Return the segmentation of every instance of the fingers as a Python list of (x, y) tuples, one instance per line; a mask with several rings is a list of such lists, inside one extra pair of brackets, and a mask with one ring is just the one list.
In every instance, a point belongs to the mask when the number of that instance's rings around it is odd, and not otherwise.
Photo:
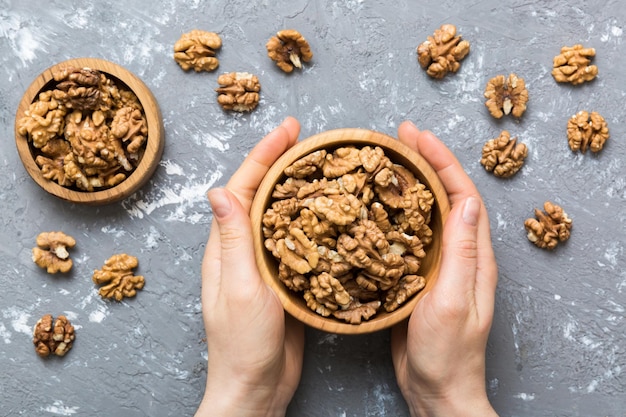
[[(259, 274), (256, 266), (252, 241), (250, 220), (248, 214), (244, 209), (239, 201), (229, 190), (216, 188), (208, 192), (208, 197), (212, 207), (215, 220), (212, 227), (217, 226), (216, 230), (212, 230), (212, 234), (216, 233), (220, 239), (210, 239), (203, 267), (211, 271), (207, 275), (215, 278), (214, 285), (219, 285), (219, 290), (227, 291), (236, 294), (251, 286), (251, 280)], [(229, 290), (230, 286), (235, 290)]]
[(399, 140), (413, 149), (418, 151), (436, 171), (448, 193), (452, 205), (472, 195), (478, 196), (479, 194), (475, 186), (457, 159), (449, 149), (430, 131), (421, 131), (410, 122), (406, 121), (402, 123), (398, 129)]
[(478, 250), (478, 224), (481, 207), (480, 199), (474, 197), (470, 197), (452, 208), (444, 228), (442, 258), (442, 264), (438, 280), (435, 286), (436, 290), (441, 291), (451, 297), (453, 303), (467, 304), (467, 300), (457, 300), (455, 296), (474, 298), (474, 288), (475, 290)]
[(263, 178), (273, 163), (288, 149), (296, 143), (300, 130), (300, 124), (294, 117), (287, 117), (280, 125), (266, 136), (255, 146), (239, 168), (229, 181), (226, 187), (239, 199), (245, 211), (248, 212), (257, 189)]

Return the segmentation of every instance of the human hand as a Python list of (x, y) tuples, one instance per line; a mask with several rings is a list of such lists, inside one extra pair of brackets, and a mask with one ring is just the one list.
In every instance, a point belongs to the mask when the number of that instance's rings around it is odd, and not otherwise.
[(448, 193), (452, 209), (444, 226), (442, 262), (437, 282), (416, 306), (408, 322), (397, 326), (392, 331), (392, 354), (398, 385), (409, 406), (412, 416), (497, 416), (487, 399), (485, 377), (485, 351), (493, 316), (497, 278), (497, 267), (491, 244), (488, 216), (477, 189), (449, 149), (430, 132), (420, 131), (409, 122), (404, 122), (398, 129), (399, 140), (419, 152), (437, 172)]
[(279, 298), (261, 278), (255, 261), (249, 213), (252, 200), (261, 181), (271, 165), (296, 142), (301, 127), (295, 118), (287, 118), (282, 124), (257, 144), (227, 184), (225, 189), (212, 189), (208, 194), (214, 217), (202, 265), (202, 306), (208, 346), (208, 373), (205, 394), (196, 416), (280, 416), (284, 414), (300, 380), (304, 345), (304, 327), (290, 316), (286, 316)]

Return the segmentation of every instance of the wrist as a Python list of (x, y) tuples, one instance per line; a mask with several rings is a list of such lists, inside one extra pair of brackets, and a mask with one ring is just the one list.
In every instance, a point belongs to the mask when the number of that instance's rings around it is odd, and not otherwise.
[(207, 383), (207, 388), (198, 410), (196, 412), (195, 417), (220, 417), (224, 416), (253, 417), (285, 417), (288, 401), (281, 401), (280, 388), (272, 392), (263, 388), (238, 386), (232, 381), (215, 384), (217, 387)]
[(491, 405), (486, 394), (480, 394), (468, 400), (459, 397), (455, 398), (449, 397), (430, 397), (418, 394), (414, 397), (417, 401), (409, 402), (409, 406), (412, 417), (497, 417), (497, 414)]

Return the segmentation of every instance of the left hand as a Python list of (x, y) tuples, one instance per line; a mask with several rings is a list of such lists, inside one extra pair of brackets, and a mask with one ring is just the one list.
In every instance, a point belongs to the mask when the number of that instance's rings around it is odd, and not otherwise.
[(224, 189), (214, 189), (207, 193), (213, 209), (214, 218), (202, 265), (202, 306), (208, 345), (208, 370), (206, 391), (196, 416), (280, 416), (284, 414), (300, 380), (304, 346), (304, 327), (293, 318), (285, 314), (279, 298), (261, 278), (255, 261), (249, 212), (252, 200), (263, 177), (280, 155), (296, 143), (301, 125), (293, 118), (287, 118), (281, 125), (265, 137), (251, 152)]

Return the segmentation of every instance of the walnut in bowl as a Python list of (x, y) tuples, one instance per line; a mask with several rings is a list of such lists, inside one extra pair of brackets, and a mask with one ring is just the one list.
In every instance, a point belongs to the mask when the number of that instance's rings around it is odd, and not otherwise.
[(302, 141), (289, 150), (271, 167), (257, 191), (251, 210), (256, 258), (261, 275), (279, 296), (287, 312), (311, 327), (330, 332), (348, 334), (367, 333), (387, 328), (407, 318), (419, 300), (434, 284), (439, 272), (443, 225), (449, 211), (447, 195), (436, 173), (421, 156), (397, 140), (381, 133), (360, 129), (338, 129), (319, 134)]
[(161, 157), (164, 145), (162, 119), (156, 100), (144, 83), (126, 69), (108, 61), (92, 58), (80, 58), (62, 62), (47, 69), (29, 86), (18, 107), (15, 122), (16, 143), (20, 157), (27, 171), (40, 186), (53, 195), (71, 202), (89, 204), (106, 204), (125, 198), (141, 187), (153, 173)]

